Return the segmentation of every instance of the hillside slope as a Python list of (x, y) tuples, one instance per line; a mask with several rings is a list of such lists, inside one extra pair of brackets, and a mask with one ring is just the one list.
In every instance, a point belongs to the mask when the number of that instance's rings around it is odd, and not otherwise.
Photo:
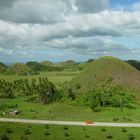
[(113, 83), (116, 83), (133, 90), (137, 93), (136, 96), (136, 97), (140, 99), (140, 72), (138, 71), (133, 67), (127, 63), (116, 58), (105, 56), (107, 57), (102, 57), (91, 63), (76, 77), (69, 83), (69, 86), (71, 86), (73, 90), (73, 91), (83, 93), (92, 90), (94, 87), (95, 86), (103, 84), (105, 78), (110, 77), (113, 79)]
[(3, 73), (6, 69), (7, 67), (4, 63), (0, 62), (0, 73)]
[(20, 63), (17, 63), (13, 65), (7, 69), (6, 74), (10, 74), (21, 75), (29, 75), (33, 73), (32, 69), (28, 66), (24, 64)]
[(72, 60), (68, 60), (68, 61), (61, 62), (54, 64), (54, 66), (66, 68), (69, 67), (67, 68), (72, 67), (73, 67), (77, 65), (77, 62), (76, 62)]

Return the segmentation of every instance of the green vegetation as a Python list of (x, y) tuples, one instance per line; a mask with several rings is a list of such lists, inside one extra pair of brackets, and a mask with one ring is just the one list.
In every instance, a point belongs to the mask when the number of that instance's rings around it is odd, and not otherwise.
[(3, 73), (6, 69), (7, 67), (4, 63), (0, 62), (0, 73)]
[(34, 73), (30, 67), (24, 64), (20, 63), (17, 63), (8, 68), (5, 72), (5, 74), (11, 75), (15, 74), (13, 75), (30, 75), (34, 74)]
[(68, 60), (68, 61), (61, 62), (54, 64), (54, 66), (64, 68), (75, 68), (75, 67), (78, 63), (72, 60)]
[[(26, 75), (19, 74), (15, 76), (15, 74), (11, 75), (0, 75), (0, 111), (2, 115), (4, 112), (4, 117), (9, 117), (41, 119), (49, 119), (51, 118), (55, 120), (80, 120), (84, 121), (90, 119), (95, 121), (126, 122), (140, 122), (139, 115), (139, 104), (137, 104), (136, 99), (139, 101), (138, 84), (139, 75), (139, 71), (138, 71), (127, 63), (115, 58), (109, 57), (104, 57), (95, 61), (90, 59), (87, 63), (87, 67), (80, 73), (80, 71), (75, 71), (77, 70), (77, 64), (72, 68), (76, 68), (74, 71), (69, 70), (57, 71), (52, 71), (50, 72), (46, 70), (40, 71), (37, 67), (39, 66), (37, 62), (29, 62), (28, 66), (23, 64), (24, 66), (29, 68), (32, 71), (36, 70), (41, 74), (37, 75)], [(21, 111), (19, 115), (12, 116), (7, 113), (12, 109), (16, 109)], [(15, 69), (19, 72), (21, 70)], [(22, 66), (21, 69), (25, 69)]]
[(35, 62), (29, 61), (31, 62), (27, 62), (26, 65), (30, 67), (33, 71), (41, 71), (39, 70), (43, 69), (43, 67), (40, 63), (36, 62)]
[[(0, 134), (2, 140), (4, 140), (2, 138), (9, 138), (9, 140), (16, 140), (14, 139), (23, 140), (41, 140), (45, 139), (50, 140), (66, 140), (70, 139), (77, 140), (105, 140), (109, 139), (118, 140), (132, 140), (136, 139), (136, 140), (140, 139), (139, 128), (126, 128), (127, 132), (122, 132), (122, 129), (124, 128), (114, 128), (110, 127), (106, 128), (102, 127), (93, 127), (75, 126), (67, 126), (43, 125), (36, 125), (22, 124), (6, 123), (0, 123)], [(12, 129), (12, 133), (6, 133), (6, 129), (8, 128)], [(104, 129), (107, 131), (102, 131)]]
[(115, 84), (120, 85), (124, 88), (125, 88), (131, 92), (135, 93), (135, 98), (136, 96), (137, 101), (140, 101), (140, 93), (139, 95), (140, 87), (140, 72), (138, 71), (133, 67), (127, 63), (122, 61), (119, 59), (111, 57), (103, 57), (91, 63), (76, 77), (68, 84), (68, 88), (71, 88), (74, 93), (86, 93), (91, 91), (92, 92), (94, 88), (98, 86), (98, 87), (102, 88), (102, 84), (103, 86), (105, 82), (105, 79), (111, 78), (112, 80), (112, 85)]
[(81, 121), (92, 120), (96, 122), (140, 122), (139, 114), (139, 110), (140, 106), (136, 106), (136, 108), (134, 109), (124, 108), (104, 107), (99, 108), (103, 111), (97, 112), (93, 112), (92, 109), (86, 106), (82, 106), (70, 104), (69, 102), (55, 102), (50, 104), (44, 105), (46, 104), (40, 104), (33, 102), (29, 101), (29, 98), (27, 97), (17, 97), (19, 98), (5, 99), (1, 99), (0, 106), (0, 113), (7, 112), (8, 112), (12, 109), (15, 109), (21, 111), (21, 113), (15, 116), (11, 115), (10, 115), (6, 113), (3, 117), (21, 118), (36, 119), (44, 119), (48, 120), (51, 118), (54, 120), (58, 120), (77, 121)]
[[(131, 92), (122, 86), (118, 85), (116, 85), (112, 84), (112, 78), (107, 78), (109, 79), (105, 79), (104, 84), (100, 87), (97, 86), (93, 88), (93, 91), (91, 91), (85, 94), (80, 95), (82, 94), (76, 96), (76, 101), (73, 101), (80, 105), (85, 106), (89, 106), (95, 112), (97, 112), (101, 110), (100, 107), (104, 107), (108, 106), (121, 108), (125, 107), (130, 108), (135, 108), (136, 102), (135, 103), (135, 98), (132, 92)], [(70, 94), (68, 90), (68, 92), (71, 96), (72, 98), (73, 96), (75, 97), (71, 90)]]
[(50, 82), (49, 82), (47, 78), (39, 78), (38, 82), (34, 79), (31, 80), (31, 82), (27, 79), (23, 80), (23, 79), (12, 81), (14, 82), (9, 82), (4, 80), (0, 80), (0, 98), (9, 98), (16, 97), (16, 95), (21, 96), (28, 96), (33, 97), (31, 98), (35, 100), (39, 103), (41, 102), (46, 104), (50, 103), (55, 99), (56, 93), (55, 86)]
[(127, 60), (129, 61), (125, 61), (127, 62), (138, 70), (140, 71), (140, 61), (134, 60)]
[(52, 62), (48, 61), (47, 61), (40, 62), (41, 65), (46, 66), (52, 66), (54, 64)]

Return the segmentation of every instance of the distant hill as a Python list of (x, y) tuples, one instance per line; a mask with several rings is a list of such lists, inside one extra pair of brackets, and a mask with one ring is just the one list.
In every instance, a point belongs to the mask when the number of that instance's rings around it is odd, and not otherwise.
[(54, 64), (54, 66), (59, 67), (68, 68), (76, 66), (78, 63), (77, 62), (72, 60), (68, 60), (68, 61), (61, 62)]
[(28, 66), (24, 64), (20, 63), (17, 63), (13, 65), (7, 69), (6, 74), (10, 74), (21, 75), (30, 75), (34, 73), (32, 69)]
[(30, 67), (33, 71), (40, 71), (41, 70), (43, 66), (39, 63), (37, 62), (30, 61), (25, 64)]
[(4, 63), (0, 62), (0, 73), (3, 73), (6, 69), (7, 67)]
[(113, 83), (116, 83), (133, 90), (137, 93), (136, 96), (136, 97), (140, 99), (140, 72), (133, 67), (127, 63), (119, 59), (113, 57), (105, 56), (107, 57), (102, 57), (88, 64), (86, 68), (76, 77), (69, 83), (69, 86), (71, 86), (73, 91), (77, 93), (82, 93), (90, 91), (94, 88), (94, 86), (103, 84), (105, 78), (111, 77), (113, 79)]
[(129, 61), (125, 61), (134, 67), (138, 70), (140, 71), (140, 61), (134, 60), (127, 60)]
[(79, 63), (78, 66), (79, 70), (81, 70), (87, 67), (88, 64), (94, 62), (92, 61), (96, 61), (93, 59), (89, 59), (88, 61)]
[(54, 64), (52, 62), (48, 61), (47, 61), (40, 62), (41, 65), (46, 66), (52, 66)]

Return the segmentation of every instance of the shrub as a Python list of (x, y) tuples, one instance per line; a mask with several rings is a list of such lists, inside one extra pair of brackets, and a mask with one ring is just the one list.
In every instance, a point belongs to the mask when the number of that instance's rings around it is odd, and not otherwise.
[(10, 128), (6, 128), (6, 133), (13, 133), (12, 129)]
[(101, 111), (101, 107), (93, 107), (91, 108), (93, 112), (100, 112)]
[(70, 136), (66, 131), (64, 134), (65, 137), (69, 137)]
[(88, 138), (91, 136), (87, 135), (84, 137)]
[(119, 119), (120, 118), (115, 118), (117, 117), (113, 118), (113, 121), (117, 122)]
[(25, 133), (27, 135), (31, 134), (31, 132), (28, 128), (27, 130), (26, 128)]
[(1, 136), (1, 140), (9, 140), (8, 136), (6, 134), (2, 134)]
[(65, 125), (64, 130), (68, 130), (68, 126), (67, 128)]
[(47, 136), (51, 135), (50, 134), (50, 133), (46, 131), (45, 134)]
[(19, 139), (22, 140), (27, 140), (29, 139), (25, 136), (23, 136)]
[(45, 129), (49, 129), (49, 127), (46, 123), (45, 125)]
[(106, 132), (107, 131), (106, 128), (101, 128), (101, 131)]
[(111, 135), (106, 136), (107, 139), (112, 139), (114, 137)]
[(108, 84), (108, 83), (100, 87), (98, 86), (93, 89), (93, 91), (86, 94), (82, 94), (78, 95), (75, 101), (80, 105), (88, 106), (95, 112), (101, 111), (100, 107), (104, 106), (103, 107), (109, 106), (114, 107), (125, 108), (123, 107), (131, 108), (135, 109), (136, 100), (135, 102), (135, 97), (133, 96), (133, 92), (130, 91), (123, 87), (119, 85)]
[(128, 139), (130, 140), (134, 140), (135, 138), (134, 134), (128, 134)]
[(84, 128), (82, 129), (85, 131), (88, 129)]
[(126, 128), (122, 128), (122, 132), (127, 132)]

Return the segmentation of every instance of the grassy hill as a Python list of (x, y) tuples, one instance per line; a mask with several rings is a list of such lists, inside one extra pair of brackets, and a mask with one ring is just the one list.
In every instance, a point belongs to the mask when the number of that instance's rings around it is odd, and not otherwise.
[(102, 57), (91, 63), (87, 65), (87, 66), (78, 76), (73, 79), (72, 80), (69, 84), (75, 92), (81, 92), (83, 93), (91, 90), (95, 87), (94, 86), (100, 85), (99, 86), (103, 84), (105, 78), (111, 77), (113, 79), (113, 83), (116, 83), (128, 88), (132, 89), (132, 90), (136, 91), (136, 97), (140, 99), (140, 93), (137, 93), (140, 92), (140, 72), (138, 71), (133, 67), (127, 63), (119, 59), (113, 57), (105, 56), (107, 57)]
[(87, 67), (88, 64), (94, 62), (92, 61), (96, 61), (93, 59), (89, 59), (88, 61), (79, 63), (77, 67), (81, 70)]
[(53, 63), (49, 61), (44, 61), (39, 63), (42, 65), (45, 66), (53, 66)]
[(6, 69), (7, 67), (4, 63), (0, 62), (0, 73), (3, 73)]
[(77, 62), (76, 62), (72, 60), (67, 60), (69, 61), (60, 62), (53, 65), (57, 67), (68, 68), (73, 67), (77, 65)]
[(30, 61), (25, 64), (30, 67), (33, 71), (40, 71), (43, 67), (40, 63), (36, 62), (35, 62)]
[(28, 66), (24, 64), (20, 63), (17, 63), (13, 65), (7, 69), (6, 74), (10, 74), (21, 75), (31, 75), (33, 73), (32, 69)]

